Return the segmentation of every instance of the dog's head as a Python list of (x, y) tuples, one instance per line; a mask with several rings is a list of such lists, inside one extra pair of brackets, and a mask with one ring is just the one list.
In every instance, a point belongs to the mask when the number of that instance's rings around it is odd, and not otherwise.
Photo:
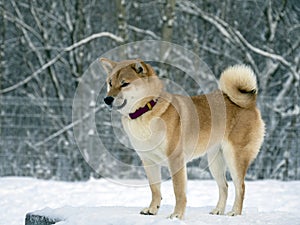
[(110, 108), (115, 109), (125, 115), (135, 111), (139, 108), (143, 106), (153, 99), (157, 98), (160, 94), (163, 87), (162, 83), (157, 76), (154, 71), (152, 67), (148, 64), (139, 59), (133, 60), (127, 60), (119, 62), (116, 62), (105, 58), (101, 58), (100, 61), (107, 74), (107, 95), (104, 99), (104, 101)]

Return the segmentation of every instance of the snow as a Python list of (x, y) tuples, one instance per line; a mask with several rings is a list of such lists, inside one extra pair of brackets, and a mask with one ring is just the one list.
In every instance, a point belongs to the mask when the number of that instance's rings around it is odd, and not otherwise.
[[(62, 219), (57, 225), (83, 225), (116, 224), (129, 225), (139, 224), (179, 225), (186, 224), (190, 225), (215, 224), (237, 224), (241, 225), (248, 224), (300, 224), (300, 216), (298, 212), (300, 205), (300, 181), (283, 182), (271, 180), (246, 182), (246, 192), (243, 215), (235, 217), (209, 215), (208, 213), (216, 203), (218, 198), (218, 189), (214, 180), (189, 180), (187, 189), (188, 205), (184, 221), (167, 219), (172, 212), (174, 204), (174, 198), (171, 180), (162, 184), (163, 199), (161, 208), (157, 216), (147, 216), (139, 215), (139, 211), (150, 203), (150, 188), (144, 185), (145, 181), (126, 181), (126, 185), (120, 181), (115, 183), (102, 179), (98, 180), (92, 179), (86, 182), (76, 182), (72, 183), (52, 181), (46, 181), (27, 178), (7, 177), (9, 178), (0, 178), (0, 224), (6, 224), (15, 225), (24, 224), (26, 213), (33, 212)], [(233, 185), (230, 181), (229, 186), (228, 212), (233, 203), (234, 193)]]

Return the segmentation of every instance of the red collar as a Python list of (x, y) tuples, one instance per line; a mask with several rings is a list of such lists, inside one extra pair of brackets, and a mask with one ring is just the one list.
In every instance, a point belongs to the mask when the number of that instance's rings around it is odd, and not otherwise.
[(129, 113), (129, 116), (131, 119), (135, 119), (141, 116), (145, 113), (151, 110), (152, 110), (152, 108), (156, 105), (157, 101), (152, 100), (145, 105), (145, 106), (138, 109), (134, 112), (133, 113)]

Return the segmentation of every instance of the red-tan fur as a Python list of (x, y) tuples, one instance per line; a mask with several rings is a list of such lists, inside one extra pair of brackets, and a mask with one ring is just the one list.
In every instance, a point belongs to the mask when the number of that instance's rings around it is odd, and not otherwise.
[[(228, 187), (225, 175), (226, 167), (230, 171), (235, 187), (235, 201), (232, 209), (227, 215), (241, 215), (245, 190), (244, 180), (248, 167), (258, 153), (264, 137), (264, 123), (256, 106), (257, 89), (255, 76), (250, 68), (242, 65), (231, 67), (222, 73), (219, 84), (220, 89), (205, 95), (189, 97), (178, 95), (174, 95), (165, 91), (161, 82), (150, 65), (145, 63), (141, 60), (131, 60), (119, 62), (114, 62), (108, 59), (100, 59), (108, 75), (107, 81), (109, 86), (107, 95), (116, 98), (115, 103), (127, 101), (126, 106), (118, 111), (123, 114), (122, 124), (132, 144), (142, 160), (149, 182), (152, 194), (152, 200), (149, 206), (141, 211), (142, 214), (152, 215), (157, 214), (161, 202), (160, 181), (160, 166), (168, 166), (172, 177), (176, 202), (175, 210), (170, 217), (183, 218), (187, 202), (186, 195), (186, 184), (187, 180), (186, 169), (186, 162), (207, 153), (210, 170), (219, 187), (219, 200), (216, 207), (210, 214), (224, 214), (227, 197)], [(147, 104), (152, 99), (156, 99), (157, 103), (152, 110), (135, 119), (130, 119), (128, 114)], [(120, 86), (122, 82), (130, 83), (125, 89)]]

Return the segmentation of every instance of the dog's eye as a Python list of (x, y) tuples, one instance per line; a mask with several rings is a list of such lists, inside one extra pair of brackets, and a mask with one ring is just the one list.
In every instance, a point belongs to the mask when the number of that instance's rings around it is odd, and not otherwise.
[(109, 81), (109, 86), (112, 87), (112, 80)]
[(127, 87), (130, 83), (125, 82), (121, 84), (122, 89), (123, 87)]

